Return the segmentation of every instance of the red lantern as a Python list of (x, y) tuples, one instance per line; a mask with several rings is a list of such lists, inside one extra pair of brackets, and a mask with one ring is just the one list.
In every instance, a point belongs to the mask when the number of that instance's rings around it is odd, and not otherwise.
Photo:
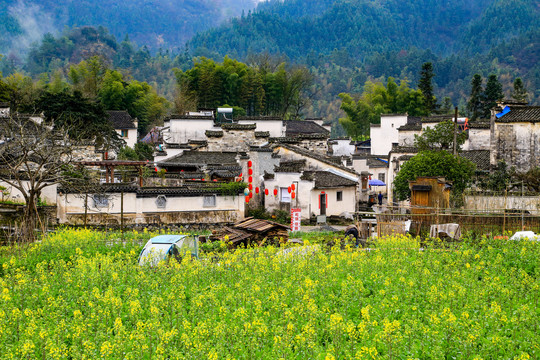
[(294, 192), (295, 188), (295, 184), (292, 184), (291, 187), (291, 188)]
[(252, 167), (252, 162), (250, 159), (248, 162), (248, 167)]
[(243, 176), (243, 174), (241, 172), (239, 175), (239, 178), (242, 178)]
[(251, 169), (252, 168), (248, 169), (248, 174), (251, 175), (253, 174), (253, 170)]
[(274, 189), (274, 196), (277, 196), (278, 194), (278, 190), (276, 189)]
[(292, 191), (291, 187), (288, 187), (288, 193), (291, 193)]
[(248, 187), (250, 191), (254, 188), (253, 187), (252, 184), (249, 184)]
[(252, 176), (249, 176), (248, 181), (250, 183), (254, 182), (253, 181), (253, 180)]
[(217, 182), (217, 179), (213, 179), (214, 182)]
[(295, 192), (292, 192), (291, 196), (293, 200), (294, 198), (295, 200)]
[(259, 187), (256, 187), (255, 190), (256, 194), (259, 194)]
[(245, 199), (246, 203), (249, 203), (250, 199), (249, 195), (248, 197), (247, 195)]
[(250, 192), (249, 197), (251, 200), (253, 198), (253, 194), (254, 193)]
[(269, 190), (267, 189), (265, 189), (265, 194), (266, 196), (269, 195)]

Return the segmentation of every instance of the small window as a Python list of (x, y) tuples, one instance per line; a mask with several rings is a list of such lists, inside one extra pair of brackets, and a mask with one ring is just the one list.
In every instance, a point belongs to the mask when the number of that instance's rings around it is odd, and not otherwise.
[(126, 138), (128, 137), (128, 130), (121, 130), (121, 137)]
[(342, 191), (337, 191), (337, 199), (336, 199), (338, 202), (343, 200), (343, 195)]
[(166, 196), (162, 195), (159, 195), (156, 200), (156, 204), (157, 208), (164, 209), (165, 209), (167, 204), (167, 200)]
[(385, 182), (385, 173), (379, 173), (378, 175), (378, 179), (383, 182)]
[(291, 195), (288, 191), (288, 188), (280, 188), (281, 200), (282, 203), (291, 203)]
[(93, 196), (94, 206), (94, 207), (98, 208), (102, 208), (110, 206), (109, 205), (109, 199), (107, 195), (105, 195), (97, 194)]
[(215, 207), (216, 205), (216, 195), (209, 195), (203, 197), (203, 207)]

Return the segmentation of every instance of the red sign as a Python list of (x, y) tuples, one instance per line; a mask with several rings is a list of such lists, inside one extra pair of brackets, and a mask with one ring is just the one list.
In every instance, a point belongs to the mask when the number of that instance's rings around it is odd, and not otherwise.
[(291, 208), (291, 231), (300, 231), (301, 225), (301, 209), (297, 208)]

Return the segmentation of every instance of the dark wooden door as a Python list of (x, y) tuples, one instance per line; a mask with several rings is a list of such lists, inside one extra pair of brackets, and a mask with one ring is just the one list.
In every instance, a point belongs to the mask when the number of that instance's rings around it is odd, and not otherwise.
[(319, 202), (320, 206), (320, 215), (326, 215), (326, 206), (327, 208), (326, 199), (326, 194), (322, 194), (318, 195), (320, 196)]

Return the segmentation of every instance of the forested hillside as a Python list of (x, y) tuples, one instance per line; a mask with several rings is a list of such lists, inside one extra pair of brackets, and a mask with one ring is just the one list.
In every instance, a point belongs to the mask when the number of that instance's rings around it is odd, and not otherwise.
[(6, 53), (11, 50), (21, 50), (34, 41), (38, 41), (43, 34), (62, 31), (64, 27), (105, 26), (118, 38), (123, 38), (127, 33), (138, 44), (147, 46), (151, 49), (162, 48), (166, 49), (179, 48), (197, 32), (214, 27), (230, 17), (241, 15), (243, 8), (247, 11), (255, 7), (257, 0), (187, 0), (179, 1), (157, 0), (131, 0), (127, 1), (109, 0), (92, 1), (88, 0), (1, 0), (0, 5), (0, 52)]
[[(0, 28), (10, 34), (30, 35), (37, 26), (43, 33), (64, 24), (96, 23), (97, 27), (67, 27), (63, 31), (45, 35), (31, 45), (21, 40), (17, 44), (28, 46), (27, 55), (19, 56), (11, 50), (0, 57), (0, 70), (11, 84), (27, 83), (26, 89), (64, 81), (74, 86), (71, 70), (73, 65), (97, 55), (103, 66), (122, 75), (118, 83), (145, 82), (177, 108), (228, 105), (240, 107), (248, 114), (285, 114), (289, 116), (322, 117), (335, 122), (342, 116), (344, 93), (357, 100), (374, 83), (379, 89), (392, 83), (401, 84), (404, 94), (413, 95), (418, 88), (421, 68), (427, 61), (433, 65), (433, 92), (442, 108), (459, 106), (461, 113), (466, 115), (473, 74), (479, 74), (485, 80), (493, 73), (501, 83), (503, 95), (510, 97), (515, 79), (521, 78), (530, 103), (540, 103), (540, 9), (534, 0), (424, 0), (410, 1), (388, 0), (274, 0), (259, 3), (257, 10), (241, 12), (241, 7), (253, 8), (255, 1), (212, 0), (175, 2), (137, 0), (127, 3), (107, 0), (94, 4), (96, 11), (83, 11), (78, 3), (61, 0), (54, 4), (47, 0), (38, 3), (7, 0), (7, 6), (0, 9)], [(296, 72), (309, 80), (300, 102), (284, 110), (286, 104), (275, 101), (276, 84), (286, 91), (286, 78)], [(199, 33), (184, 47), (174, 48), (185, 40), (189, 32), (219, 24), (221, 19), (235, 12), (242, 15), (214, 29)], [(149, 123), (157, 120), (159, 114), (173, 109), (168, 105), (148, 117)], [(197, 85), (200, 72), (209, 85), (208, 89)], [(418, 103), (414, 101), (404, 108), (415, 109)], [(27, 79), (32, 79), (36, 84), (30, 86)], [(179, 104), (181, 98), (188, 103)]]
[(538, 102), (540, 93), (533, 91), (540, 88), (540, 44), (539, 40), (540, 10), (535, 0), (459, 0), (455, 1), (433, 0), (404, 1), (394, 0), (333, 0), (291, 0), (283, 2), (277, 0), (259, 5), (256, 11), (220, 27), (196, 35), (188, 45), (194, 54), (220, 59), (226, 54), (239, 59), (248, 59), (250, 54), (264, 52), (283, 55), (295, 62), (308, 64), (320, 88), (314, 99), (310, 115), (329, 116), (339, 108), (338, 94), (342, 92), (360, 93), (367, 79), (379, 79), (384, 83), (388, 77), (407, 79), (414, 88), (418, 81), (420, 67), (425, 62), (432, 62), (435, 74), (434, 83), (437, 96), (441, 99), (447, 96), (463, 109), (470, 90), (470, 80), (476, 72), (486, 77), (490, 74), (498, 74), (506, 94), (510, 92), (515, 77), (522, 77), (526, 87), (531, 90), (529, 100)]

